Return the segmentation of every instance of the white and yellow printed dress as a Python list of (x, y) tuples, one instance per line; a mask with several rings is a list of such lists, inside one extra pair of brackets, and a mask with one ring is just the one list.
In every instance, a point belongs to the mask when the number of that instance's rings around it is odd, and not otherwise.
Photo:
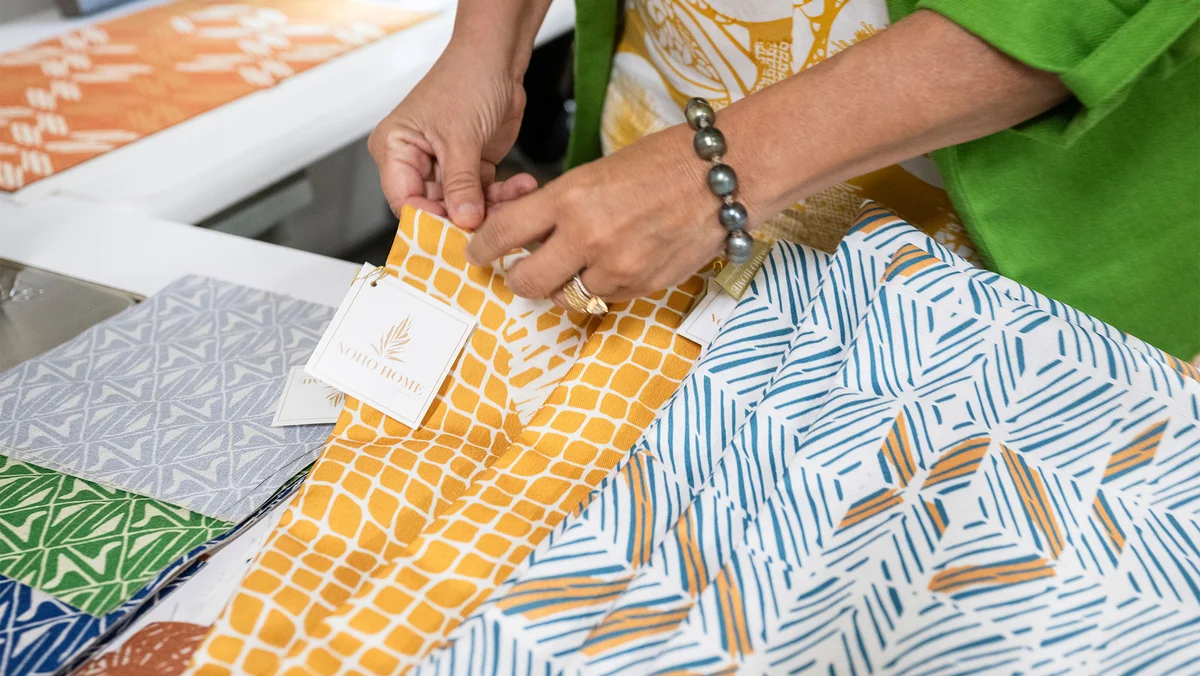
[[(682, 110), (689, 97), (705, 97), (718, 109), (814, 65), (887, 27), (888, 15), (885, 0), (811, 0), (803, 3), (780, 0), (626, 0), (623, 33), (615, 56), (602, 119), (601, 140), (606, 155), (648, 134), (685, 121)], [(825, 189), (792, 206), (759, 228), (760, 235), (802, 243), (832, 252), (853, 221), (865, 198), (884, 204), (958, 255), (978, 264), (976, 253), (945, 191), (935, 165), (926, 157), (918, 157)]]

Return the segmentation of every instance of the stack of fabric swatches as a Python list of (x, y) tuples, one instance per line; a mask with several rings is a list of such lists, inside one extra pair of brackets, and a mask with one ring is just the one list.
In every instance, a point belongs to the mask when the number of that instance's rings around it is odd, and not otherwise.
[(305, 362), (332, 315), (332, 308), (205, 278), (185, 276), (139, 305), (91, 328), (73, 340), (0, 375), (0, 592), (5, 600), (0, 621), (0, 674), (48, 674), (75, 663), (154, 603), (160, 594), (195, 571), (195, 564), (295, 491), (298, 476), (317, 456), (332, 426), (270, 427), (289, 367)]
[[(550, 371), (518, 378), (523, 313), (493, 274), (464, 267), (458, 235), (409, 213), (388, 263), (393, 272), (449, 302), (489, 311), (422, 431), (406, 430), (353, 401), (306, 483), (196, 658), (193, 673), (792, 673), (925, 673), (971, 669), (1034, 673), (1167, 672), (1200, 660), (1200, 518), (1200, 383), (1195, 369), (1115, 329), (960, 259), (884, 209), (871, 204), (834, 256), (781, 242), (701, 360), (679, 381), (661, 407), (634, 386), (662, 376), (625, 368), (693, 358), (678, 342), (656, 338), (680, 321), (668, 294), (620, 309), (582, 334), (550, 313), (535, 322), (569, 346), (572, 366), (532, 418), (519, 415), (513, 383), (534, 383)], [(637, 443), (595, 433), (624, 426), (645, 431)], [(655, 406), (652, 421), (632, 412), (633, 401)]]

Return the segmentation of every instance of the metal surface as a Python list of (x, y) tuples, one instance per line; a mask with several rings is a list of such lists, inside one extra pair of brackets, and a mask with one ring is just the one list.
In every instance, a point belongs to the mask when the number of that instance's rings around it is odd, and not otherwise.
[(0, 287), (5, 279), (14, 279), (12, 293), (6, 297), (0, 289), (0, 371), (4, 371), (70, 340), (88, 328), (144, 299), (140, 296), (40, 269), (0, 259)]

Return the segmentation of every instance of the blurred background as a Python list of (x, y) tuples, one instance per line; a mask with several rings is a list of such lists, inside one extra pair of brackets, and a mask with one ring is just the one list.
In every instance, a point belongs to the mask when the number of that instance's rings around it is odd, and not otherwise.
[[(93, 160), (48, 182), (54, 186), (25, 188), (34, 198), (51, 189), (153, 216), (356, 262), (383, 263), (396, 226), (379, 186), (377, 170), (364, 144), (374, 122), (400, 101), (440, 51), (448, 34), (453, 3), (442, 0), (369, 0), (375, 4), (441, 14), (437, 18), (383, 38), (284, 81), (270, 90), (250, 95)], [(528, 99), (520, 140), (500, 168), (501, 177), (527, 170), (543, 183), (560, 173), (571, 122), (573, 8), (560, 6), (547, 22), (525, 80)], [(0, 53), (26, 47), (88, 25), (168, 3), (163, 0), (0, 0)], [(272, 134), (271, 115), (283, 113), (297, 127), (291, 134)], [(344, 97), (339, 110), (312, 111), (309, 107), (327, 97)], [(189, 176), (183, 166), (195, 158), (198, 175)], [(252, 170), (240, 164), (264, 163), (264, 170)], [(221, 144), (240, 146), (222, 153)], [(341, 90), (328, 86), (337, 79)]]

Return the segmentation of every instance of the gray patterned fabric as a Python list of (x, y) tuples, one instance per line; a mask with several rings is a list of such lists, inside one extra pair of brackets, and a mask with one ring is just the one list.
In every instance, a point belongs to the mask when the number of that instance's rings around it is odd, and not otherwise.
[(147, 301), (89, 329), (74, 340), (0, 375), (0, 454), (111, 486), (170, 502), (216, 518), (236, 522), (249, 515), (292, 475), (316, 458), (332, 426), (326, 425), (272, 428), (270, 424), (290, 366), (305, 363), (334, 312), (332, 308), (206, 278), (190, 276), (178, 280)]

